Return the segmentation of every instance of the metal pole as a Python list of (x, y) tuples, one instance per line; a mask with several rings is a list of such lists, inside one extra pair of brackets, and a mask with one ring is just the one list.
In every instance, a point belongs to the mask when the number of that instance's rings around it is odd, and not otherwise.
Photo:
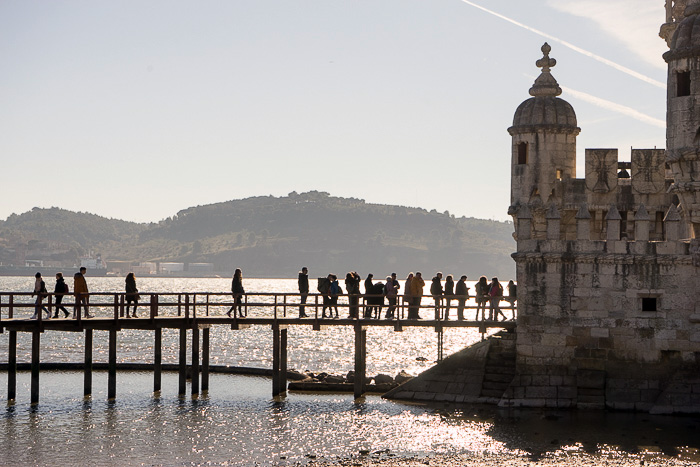
[(117, 333), (116, 329), (113, 328), (109, 330), (109, 344), (108, 367), (108, 400), (113, 400), (116, 396), (116, 347)]
[(199, 360), (200, 356), (199, 333), (199, 329), (196, 325), (192, 330), (192, 363), (191, 368), (192, 368), (191, 391), (192, 394), (199, 394)]
[(209, 387), (209, 363), (210, 341), (210, 330), (208, 327), (203, 329), (202, 342), (202, 365), (201, 386), (202, 392), (208, 391)]
[(186, 393), (186, 368), (187, 356), (186, 358), (187, 328), (181, 328), (180, 331), (179, 363), (179, 382), (178, 395), (183, 397)]
[(158, 327), (155, 331), (154, 342), (154, 387), (153, 391), (158, 393), (161, 389), (161, 381), (162, 359), (162, 329)]
[(41, 334), (39, 330), (34, 330), (32, 333), (32, 349), (31, 372), (31, 404), (35, 404), (39, 402), (39, 379), (40, 357), (40, 336)]
[(15, 400), (16, 396), (16, 385), (17, 363), (17, 332), (12, 329), (9, 333), (8, 377), (8, 400)]
[(92, 357), (93, 335), (93, 329), (85, 329), (85, 353), (84, 376), (84, 396), (90, 396), (92, 391)]

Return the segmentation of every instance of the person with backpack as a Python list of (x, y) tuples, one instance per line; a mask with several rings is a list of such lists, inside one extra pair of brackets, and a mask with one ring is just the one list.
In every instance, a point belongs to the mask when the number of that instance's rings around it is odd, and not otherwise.
[(35, 312), (31, 319), (37, 319), (42, 310), (47, 313), (46, 319), (50, 319), (51, 315), (50, 311), (44, 306), (42, 305), (43, 299), (46, 295), (48, 293), (46, 288), (45, 283), (42, 278), (41, 273), (37, 272), (35, 275), (35, 283), (34, 290), (32, 296), (36, 295), (35, 306)]
[(489, 294), (489, 285), (486, 276), (481, 276), (475, 286), (475, 297), (477, 305), (476, 312), (475, 320), (478, 321), (479, 319), (479, 311), (481, 310), (482, 314), (481, 315), (483, 321), (486, 317), (485, 312), (486, 301), (487, 302)]
[(503, 288), (496, 277), (493, 277), (490, 285), (489, 286), (489, 291), (488, 293), (490, 302), (489, 315), (489, 320), (498, 320), (499, 313), (505, 321), (506, 317), (500, 309), (500, 301), (503, 296)]
[(65, 316), (63, 317), (67, 318), (70, 314), (66, 308), (62, 305), (62, 301), (65, 295), (69, 293), (69, 287), (64, 278), (62, 272), (58, 272), (56, 275), (56, 282), (54, 291), (55, 307), (55, 312), (52, 318), (58, 318), (59, 310), (63, 311)]
[(337, 276), (334, 274), (330, 274), (330, 293), (329, 312), (329, 316), (332, 317), (332, 310), (335, 309), (335, 319), (339, 318), (338, 308), (337, 306), (339, 294), (340, 296), (343, 292), (343, 291), (338, 282)]

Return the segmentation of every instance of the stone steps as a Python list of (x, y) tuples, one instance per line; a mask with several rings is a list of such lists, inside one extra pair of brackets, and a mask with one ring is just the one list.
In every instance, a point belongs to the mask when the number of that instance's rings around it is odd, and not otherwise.
[(509, 386), (515, 375), (516, 362), (515, 341), (515, 334), (503, 332), (495, 336), (491, 337), (491, 345), (485, 363), (485, 369), (481, 392), (481, 397), (494, 398), (500, 399)]

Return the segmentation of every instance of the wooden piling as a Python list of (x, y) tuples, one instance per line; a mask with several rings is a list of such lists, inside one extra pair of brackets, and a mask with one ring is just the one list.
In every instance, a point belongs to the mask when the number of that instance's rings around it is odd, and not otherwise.
[(355, 399), (360, 398), (364, 392), (364, 383), (366, 375), (366, 326), (359, 325), (359, 323), (355, 325), (355, 360), (354, 364), (355, 368), (354, 383), (354, 395)]
[(161, 389), (162, 373), (162, 329), (158, 327), (155, 331), (154, 342), (154, 387), (153, 391), (158, 393)]
[(273, 335), (273, 369), (272, 367), (273, 375), (272, 394), (274, 398), (279, 395), (280, 377), (280, 326), (276, 323), (272, 325)]
[(191, 370), (191, 391), (192, 395), (199, 394), (200, 390), (199, 385), (199, 362), (200, 354), (199, 333), (199, 329), (196, 324), (192, 329), (192, 350), (191, 363), (192, 361)]
[(41, 334), (38, 329), (32, 332), (32, 346), (31, 369), (31, 404), (35, 404), (39, 402), (39, 379), (40, 357), (40, 338)]
[(92, 357), (93, 337), (93, 333), (92, 329), (85, 329), (85, 350), (84, 379), (84, 396), (90, 396), (92, 392)]
[(116, 351), (117, 331), (114, 327), (109, 330), (109, 339), (108, 370), (108, 400), (113, 400), (116, 396)]
[(280, 373), (278, 390), (278, 394), (282, 394), (286, 393), (287, 387), (287, 344), (288, 330), (286, 326), (280, 330)]
[(187, 349), (187, 329), (183, 327), (184, 328), (180, 328), (179, 351), (179, 379), (178, 396), (186, 396), (186, 381), (187, 361), (187, 357), (186, 353)]
[(8, 367), (8, 401), (16, 399), (16, 385), (17, 363), (17, 331), (11, 330), (9, 333)]
[(203, 328), (202, 339), (202, 367), (201, 384), (201, 388), (202, 392), (208, 391), (209, 387), (209, 364), (210, 342), (210, 331), (209, 327)]

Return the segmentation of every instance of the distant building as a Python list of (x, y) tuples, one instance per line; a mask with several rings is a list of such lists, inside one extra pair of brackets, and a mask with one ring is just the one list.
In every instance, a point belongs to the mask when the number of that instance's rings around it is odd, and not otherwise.
[(172, 262), (161, 262), (160, 265), (160, 272), (162, 273), (169, 274), (179, 272), (184, 272), (184, 263)]

